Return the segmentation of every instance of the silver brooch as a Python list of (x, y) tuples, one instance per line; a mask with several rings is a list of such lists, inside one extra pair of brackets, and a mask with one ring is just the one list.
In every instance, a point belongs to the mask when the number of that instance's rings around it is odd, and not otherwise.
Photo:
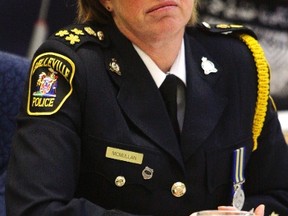
[(204, 71), (204, 74), (207, 75), (211, 73), (215, 73), (219, 71), (215, 68), (215, 67), (214, 63), (209, 60), (205, 57), (202, 57), (201, 61), (202, 60), (201, 66)]

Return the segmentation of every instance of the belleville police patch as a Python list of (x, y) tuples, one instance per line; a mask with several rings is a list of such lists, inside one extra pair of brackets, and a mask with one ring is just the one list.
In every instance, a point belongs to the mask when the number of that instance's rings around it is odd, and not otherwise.
[(72, 93), (73, 88), (72, 86), (72, 82), (75, 72), (75, 66), (72, 60), (67, 57), (60, 54), (51, 52), (47, 52), (39, 55), (33, 61), (30, 73), (29, 82), (29, 89), (28, 96), (27, 111), (29, 115), (51, 115), (57, 112)]

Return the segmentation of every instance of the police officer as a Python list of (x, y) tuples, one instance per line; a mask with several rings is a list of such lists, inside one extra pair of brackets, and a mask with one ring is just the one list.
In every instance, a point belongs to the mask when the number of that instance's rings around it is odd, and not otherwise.
[(252, 32), (239, 25), (222, 25), (212, 26), (206, 23), (196, 26), (196, 1), (190, 0), (173, 1), (155, 0), (79, 0), (79, 23), (59, 30), (38, 49), (33, 60), (21, 114), (18, 119), (19, 128), (16, 134), (8, 172), (7, 197), (8, 216), (63, 215), (67, 216), (118, 215), (136, 215), (185, 216), (200, 210), (216, 209), (220, 206), (231, 206), (235, 209), (250, 211), (253, 207), (257, 216), (264, 215), (263, 203), (266, 209), (265, 214), (276, 214), (285, 215), (288, 211), (288, 152), (275, 111), (269, 98), (269, 68), (263, 53)]

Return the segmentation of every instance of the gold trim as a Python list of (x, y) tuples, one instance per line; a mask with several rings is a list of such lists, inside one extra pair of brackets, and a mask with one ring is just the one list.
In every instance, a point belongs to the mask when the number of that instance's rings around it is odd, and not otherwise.
[(277, 111), (277, 107), (275, 102), (272, 96), (270, 95), (269, 97), (272, 105), (275, 111)]
[(258, 141), (257, 140), (261, 133), (264, 123), (266, 115), (269, 97), (269, 84), (270, 80), (269, 71), (269, 66), (267, 60), (266, 60), (264, 52), (257, 40), (252, 37), (252, 36), (246, 34), (242, 34), (241, 33), (240, 38), (248, 47), (252, 53), (256, 66), (258, 74), (258, 93), (257, 98), (254, 118), (252, 131), (254, 144), (253, 151), (257, 150), (258, 145)]

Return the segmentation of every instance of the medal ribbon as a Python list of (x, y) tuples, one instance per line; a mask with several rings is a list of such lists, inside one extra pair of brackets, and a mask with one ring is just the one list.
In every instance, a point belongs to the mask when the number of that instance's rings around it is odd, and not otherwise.
[(245, 182), (244, 173), (244, 162), (245, 148), (243, 147), (238, 149), (237, 148), (234, 152), (233, 159), (233, 182), (234, 186), (240, 185), (244, 183)]

